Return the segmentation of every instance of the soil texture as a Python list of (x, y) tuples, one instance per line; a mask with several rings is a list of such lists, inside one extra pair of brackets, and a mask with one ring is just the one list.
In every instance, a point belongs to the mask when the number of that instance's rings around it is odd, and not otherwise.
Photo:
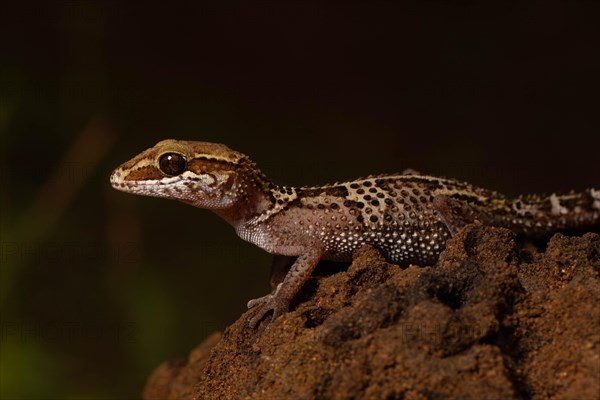
[(463, 229), (451, 240), (437, 264), (432, 267), (411, 266), (404, 269), (386, 262), (374, 248), (366, 247), (357, 252), (351, 265), (347, 269), (328, 275), (316, 273), (296, 297), (290, 312), (271, 322), (269, 317), (254, 330), (246, 323), (255, 311), (249, 310), (222, 333), (215, 333), (193, 350), (187, 360), (165, 362), (152, 373), (144, 391), (144, 399), (571, 399), (600, 399), (600, 236), (594, 232), (573, 238), (556, 233), (541, 250), (530, 243), (518, 244), (513, 233), (507, 230), (474, 224)]

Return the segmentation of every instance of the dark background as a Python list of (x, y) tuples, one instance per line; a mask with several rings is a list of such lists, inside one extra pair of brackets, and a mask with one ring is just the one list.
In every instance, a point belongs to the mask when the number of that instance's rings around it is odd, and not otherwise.
[(211, 213), (174, 202), (133, 196), (110, 189), (110, 170), (161, 139), (172, 138), (220, 142), (250, 155), (274, 182), (291, 185), (314, 185), (375, 173), (400, 171), (409, 167), (431, 174), (454, 177), (509, 194), (562, 191), (600, 185), (599, 50), (599, 8), (592, 2), (401, 2), (318, 3), (298, 2), (183, 2), (91, 2), (69, 1), (1, 5), (0, 129), (1, 135), (1, 265), (0, 398), (5, 399), (126, 399), (138, 397), (148, 373), (164, 360), (183, 357), (210, 332), (223, 329), (243, 313), (247, 300), (266, 294), (270, 256), (236, 237), (232, 229)]

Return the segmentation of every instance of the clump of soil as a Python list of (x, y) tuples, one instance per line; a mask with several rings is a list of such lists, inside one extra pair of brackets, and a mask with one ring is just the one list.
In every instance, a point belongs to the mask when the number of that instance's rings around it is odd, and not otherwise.
[(593, 399), (600, 398), (600, 237), (590, 232), (580, 237), (554, 236), (542, 252), (531, 245), (517, 246), (513, 233), (504, 229), (471, 224), (452, 239), (435, 267), (409, 267), (404, 269), (388, 263), (372, 248), (367, 247), (358, 252), (348, 270), (328, 276), (314, 276), (297, 297), (291, 311), (270, 324), (265, 319), (256, 330), (246, 323), (254, 312), (250, 310), (222, 334), (214, 334), (197, 347), (186, 361), (167, 362), (157, 368), (148, 380), (144, 393), (145, 399), (369, 399), (428, 399), (432, 398), (489, 399)]

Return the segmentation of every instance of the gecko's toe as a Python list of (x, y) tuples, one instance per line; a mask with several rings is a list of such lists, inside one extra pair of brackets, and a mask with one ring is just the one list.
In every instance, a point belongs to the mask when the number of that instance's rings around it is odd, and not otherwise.
[(286, 303), (277, 298), (277, 296), (271, 294), (257, 299), (250, 300), (248, 303), (248, 308), (257, 308), (258, 310), (256, 314), (249, 320), (249, 324), (252, 328), (256, 327), (261, 320), (271, 311), (273, 311), (271, 322), (279, 316), (287, 312), (288, 308)]
[(250, 300), (247, 304), (247, 308), (249, 309), (261, 304), (267, 303), (273, 296), (274, 295), (270, 294), (259, 298)]
[(265, 307), (264, 307), (258, 311), (249, 321), (248, 323), (251, 328), (255, 328), (258, 324), (265, 316), (272, 309)]
[(249, 326), (254, 329), (258, 324), (265, 316), (269, 311), (273, 310), (272, 304), (274, 295), (270, 294), (265, 296), (255, 299), (250, 300), (247, 305), (248, 308), (257, 308), (258, 310), (256, 314), (249, 320)]

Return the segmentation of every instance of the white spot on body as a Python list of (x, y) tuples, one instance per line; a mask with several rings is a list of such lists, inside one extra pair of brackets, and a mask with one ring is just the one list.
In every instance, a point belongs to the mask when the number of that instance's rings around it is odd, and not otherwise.
[(590, 189), (589, 190), (590, 195), (594, 200), (592, 206), (594, 208), (600, 210), (600, 190)]
[(550, 197), (549, 199), (552, 207), (551, 212), (554, 215), (564, 215), (568, 213), (568, 209), (565, 207), (561, 205), (559, 197), (555, 194), (553, 193)]

